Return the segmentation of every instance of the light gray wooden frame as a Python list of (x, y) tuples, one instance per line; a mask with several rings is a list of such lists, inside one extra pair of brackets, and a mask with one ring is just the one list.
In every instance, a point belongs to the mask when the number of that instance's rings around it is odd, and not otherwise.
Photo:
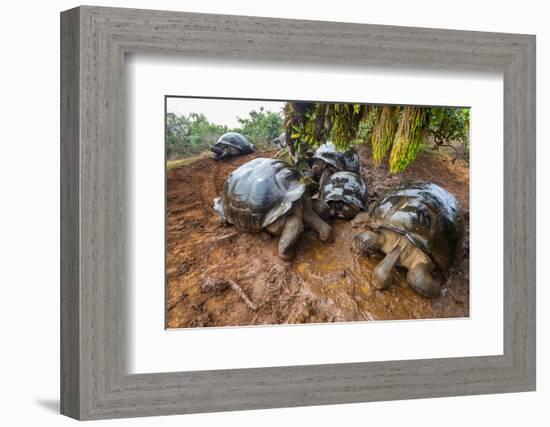
[[(95, 419), (313, 405), (535, 390), (535, 37), (530, 35), (505, 34), (202, 14), (93, 7), (84, 6), (61, 13), (61, 413), (79, 419)], [(126, 165), (124, 130), (124, 65), (125, 53), (173, 54), (194, 57), (234, 58), (321, 64), (414, 66), (461, 70), (488, 70), (504, 73), (504, 355), (498, 356), (437, 359), (128, 375), (125, 369), (125, 287), (127, 274), (125, 209)]]

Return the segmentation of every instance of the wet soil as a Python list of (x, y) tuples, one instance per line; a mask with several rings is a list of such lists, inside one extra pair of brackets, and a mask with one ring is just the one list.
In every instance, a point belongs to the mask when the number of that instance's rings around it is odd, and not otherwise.
[(321, 243), (313, 231), (307, 230), (299, 243), (296, 259), (288, 263), (277, 257), (277, 238), (264, 233), (242, 233), (234, 227), (221, 225), (212, 207), (214, 197), (220, 196), (226, 176), (237, 167), (255, 157), (268, 156), (273, 153), (253, 154), (220, 162), (209, 159), (202, 159), (168, 172), (167, 180), (167, 327), (175, 328), (300, 323), (465, 317), (469, 316), (469, 196), (468, 165), (460, 161), (453, 163), (451, 154), (425, 150), (402, 175), (390, 175), (386, 167), (373, 165), (368, 147), (359, 145), (362, 174), (367, 184), (372, 202), (386, 190), (403, 180), (430, 180), (446, 188), (457, 197), (464, 210), (466, 223), (465, 238), (455, 264), (446, 273), (436, 272), (434, 276), (443, 283), (441, 296), (434, 299), (423, 298), (407, 285), (405, 270), (394, 271), (390, 288), (385, 291), (377, 291), (370, 281), (370, 272), (381, 259), (369, 258), (354, 253), (351, 243), (353, 235), (363, 229), (362, 223), (339, 220), (333, 222), (335, 240), (329, 244)]

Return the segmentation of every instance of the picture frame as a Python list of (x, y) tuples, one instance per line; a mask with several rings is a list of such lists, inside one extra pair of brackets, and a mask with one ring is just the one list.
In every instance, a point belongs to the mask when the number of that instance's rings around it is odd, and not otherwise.
[[(535, 36), (525, 35), (326, 22), (83, 6), (61, 13), (61, 413), (81, 420), (238, 410), (527, 391), (536, 390), (535, 199)], [(127, 331), (125, 316), (126, 280), (128, 273), (125, 214), (126, 156), (124, 119), (124, 60), (127, 53), (173, 54), (193, 57), (293, 61), (306, 64), (374, 65), (502, 72), (504, 81), (504, 254), (503, 355), (489, 356), (296, 366), (143, 374), (128, 374), (125, 368)]]

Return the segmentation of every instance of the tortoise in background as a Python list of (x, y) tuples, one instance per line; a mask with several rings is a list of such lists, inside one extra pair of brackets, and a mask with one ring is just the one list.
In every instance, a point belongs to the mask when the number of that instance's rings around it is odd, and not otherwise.
[(278, 149), (282, 149), (287, 147), (286, 138), (286, 134), (283, 132), (276, 138), (272, 140), (272, 142)]
[(355, 148), (351, 148), (343, 153), (344, 165), (344, 171), (352, 172), (358, 174), (360, 173), (360, 167), (359, 158)]
[(222, 135), (214, 145), (210, 149), (214, 154), (214, 160), (222, 160), (226, 158), (252, 153), (255, 150), (253, 145), (241, 134), (236, 132), (229, 132)]
[(435, 267), (443, 271), (447, 270), (455, 259), (464, 231), (464, 223), (459, 203), (453, 195), (441, 187), (431, 182), (416, 182), (408, 184), (401, 184), (388, 191), (372, 207), (368, 214), (367, 225), (370, 230), (356, 235), (354, 239), (354, 247), (366, 255), (372, 255), (378, 252), (386, 253), (384, 258), (373, 271), (371, 276), (373, 284), (380, 289), (389, 287), (392, 268), (397, 264), (408, 269), (407, 280), (411, 287), (423, 295), (429, 297), (439, 296), (441, 289), (441, 284), (434, 280), (431, 274)]
[(333, 143), (328, 142), (320, 146), (308, 160), (314, 177), (318, 180), (320, 189), (322, 189), (328, 178), (334, 173), (342, 171), (359, 172), (359, 160), (356, 152), (352, 149), (345, 152), (338, 151)]
[(295, 256), (295, 247), (305, 225), (317, 231), (322, 241), (330, 241), (332, 237), (332, 227), (322, 220), (313, 210), (309, 199), (306, 195), (306, 186), (301, 181), (302, 177), (301, 173), (279, 160), (267, 158), (257, 158), (244, 164), (231, 173), (225, 181), (222, 198), (218, 197), (214, 201), (214, 208), (220, 215), (222, 221), (234, 225), (242, 230), (252, 232), (266, 231), (271, 234), (280, 236), (278, 247), (280, 257), (285, 260), (292, 260)]

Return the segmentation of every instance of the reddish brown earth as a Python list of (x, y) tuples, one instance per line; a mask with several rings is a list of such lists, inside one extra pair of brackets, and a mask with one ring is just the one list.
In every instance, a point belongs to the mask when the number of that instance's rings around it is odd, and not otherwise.
[(297, 323), (462, 317), (469, 317), (469, 181), (467, 164), (459, 161), (452, 164), (450, 155), (424, 150), (402, 176), (392, 176), (384, 166), (373, 166), (367, 146), (359, 146), (363, 174), (373, 201), (387, 189), (403, 180), (431, 180), (455, 194), (464, 209), (466, 222), (466, 235), (456, 263), (447, 273), (436, 273), (436, 277), (443, 282), (442, 295), (434, 299), (423, 298), (407, 285), (404, 271), (394, 271), (392, 285), (388, 291), (377, 291), (369, 281), (371, 269), (380, 261), (358, 255), (352, 250), (351, 239), (362, 227), (345, 221), (333, 221), (335, 240), (330, 244), (321, 243), (313, 231), (306, 231), (299, 244), (296, 259), (290, 263), (280, 260), (277, 255), (277, 238), (268, 235), (242, 232), (231, 226), (222, 226), (212, 207), (214, 197), (219, 196), (226, 176), (237, 167), (253, 158), (271, 153), (254, 154), (220, 162), (205, 158), (169, 172), (167, 180), (167, 323), (169, 328)]

